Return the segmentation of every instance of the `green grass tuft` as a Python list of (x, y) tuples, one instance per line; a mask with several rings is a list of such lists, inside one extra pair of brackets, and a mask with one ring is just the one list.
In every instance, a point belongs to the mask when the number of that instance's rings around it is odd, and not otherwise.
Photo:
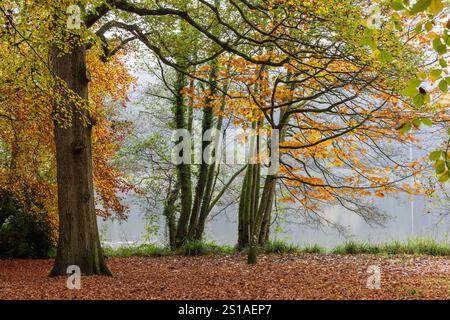
[(279, 240), (275, 240), (277, 241), (270, 241), (266, 243), (266, 244), (262, 246), (261, 251), (265, 253), (299, 253), (300, 251), (299, 247), (295, 246), (296, 245), (291, 245)]
[(171, 255), (172, 253), (170, 249), (165, 247), (158, 246), (153, 244), (142, 244), (138, 246), (124, 246), (114, 249), (110, 247), (103, 247), (104, 253), (107, 257), (122, 257), (141, 256), (150, 257)]
[(206, 242), (202, 240), (197, 240), (195, 241), (190, 241), (185, 243), (176, 253), (181, 254), (187, 256), (197, 256), (212, 255), (216, 255), (231, 254), (235, 252), (234, 248), (230, 246), (220, 246), (210, 242)]
[[(440, 243), (430, 239), (412, 239), (405, 242), (394, 241), (389, 243), (379, 244), (361, 242), (349, 241), (330, 250), (329, 253), (334, 254), (371, 254), (394, 255), (420, 255), (443, 256), (450, 256), (450, 243)], [(137, 246), (126, 246), (113, 249), (110, 247), (103, 248), (105, 255), (109, 257), (151, 256), (183, 255), (188, 256), (219, 255), (223, 255), (239, 253), (247, 253), (248, 248), (240, 249), (230, 246), (220, 246), (210, 242), (200, 241), (192, 241), (186, 243), (180, 248), (176, 250), (152, 244), (144, 244)], [(294, 245), (288, 244), (280, 240), (275, 240), (267, 243), (258, 249), (260, 253), (291, 254), (299, 253), (312, 254), (327, 254), (328, 250), (318, 245), (312, 245), (301, 247)]]
[(319, 245), (315, 244), (316, 245), (309, 245), (304, 247), (300, 249), (300, 252), (308, 254), (326, 254), (327, 252), (327, 250)]
[(353, 241), (349, 241), (342, 245), (334, 248), (331, 252), (333, 254), (374, 254), (397, 255), (407, 254), (410, 255), (420, 255), (443, 256), (450, 256), (450, 245), (445, 243), (439, 243), (431, 239), (411, 239), (404, 243), (396, 241), (389, 243), (380, 244), (364, 243), (358, 243)]

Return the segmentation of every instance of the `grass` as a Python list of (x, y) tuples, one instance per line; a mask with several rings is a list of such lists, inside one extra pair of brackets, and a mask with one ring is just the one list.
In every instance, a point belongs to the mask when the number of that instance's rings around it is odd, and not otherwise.
[(450, 245), (445, 243), (440, 243), (430, 239), (412, 239), (405, 242), (400, 242), (396, 241), (389, 243), (382, 244), (364, 243), (359, 243), (352, 241), (347, 242), (343, 245), (335, 247), (331, 252), (333, 254), (374, 254), (397, 255), (405, 254), (412, 255), (420, 255), (443, 256), (450, 256)]
[(181, 248), (175, 250), (170, 248), (153, 244), (142, 244), (138, 246), (124, 246), (114, 249), (108, 246), (103, 248), (105, 255), (109, 257), (119, 257), (142, 256), (150, 257), (176, 255), (195, 256), (212, 255), (231, 254), (235, 253), (235, 248), (228, 246), (220, 246), (215, 244), (202, 241), (194, 241), (185, 243)]
[[(271, 241), (259, 248), (259, 252), (268, 254), (272, 253), (279, 254), (298, 254), (302, 253), (315, 254), (360, 254), (403, 255), (420, 255), (443, 256), (450, 256), (450, 243), (440, 243), (430, 239), (412, 239), (405, 242), (400, 242), (396, 241), (382, 244), (369, 243), (350, 241), (338, 246), (331, 250), (327, 250), (319, 245), (312, 245), (301, 247), (284, 242), (279, 240)], [(240, 252), (246, 252), (246, 250), (240, 250), (231, 246), (221, 246), (211, 242), (199, 241), (192, 241), (184, 244), (181, 248), (174, 250), (167, 247), (160, 246), (153, 244), (144, 244), (137, 246), (126, 246), (113, 249), (109, 247), (104, 248), (105, 255), (109, 257), (147, 256), (149, 257), (175, 255), (194, 256), (234, 254)]]
[(315, 245), (311, 245), (303, 247), (301, 250), (302, 253), (317, 254), (326, 254), (327, 252), (328, 251), (324, 248), (316, 244)]
[(289, 244), (279, 240), (271, 241), (264, 245), (260, 250), (261, 252), (268, 253), (300, 253), (321, 254), (326, 254), (326, 249), (316, 244), (314, 245), (309, 245), (304, 247), (300, 247), (295, 245)]
[(300, 248), (297, 246), (285, 243), (285, 242), (278, 240), (274, 241), (271, 241), (264, 245), (260, 250), (261, 251), (265, 253), (300, 253)]
[(103, 249), (106, 256), (111, 257), (119, 257), (142, 256), (161, 256), (172, 255), (172, 252), (170, 248), (158, 246), (153, 244), (144, 244), (137, 246), (124, 246), (114, 249), (110, 247), (104, 247)]
[(235, 249), (230, 246), (220, 246), (213, 243), (205, 242), (206, 241), (196, 240), (198, 241), (193, 241), (185, 243), (176, 253), (187, 256), (191, 256), (214, 255), (231, 254), (235, 253)]

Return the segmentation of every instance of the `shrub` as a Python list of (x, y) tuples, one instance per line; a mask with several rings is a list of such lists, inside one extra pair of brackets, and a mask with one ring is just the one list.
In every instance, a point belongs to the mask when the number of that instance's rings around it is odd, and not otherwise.
[(0, 203), (0, 214), (3, 218), (3, 222), (0, 227), (0, 258), (48, 258), (54, 244), (52, 238), (52, 229), (51, 224), (46, 213), (36, 213), (26, 212), (13, 200), (4, 198), (10, 196), (4, 196)]

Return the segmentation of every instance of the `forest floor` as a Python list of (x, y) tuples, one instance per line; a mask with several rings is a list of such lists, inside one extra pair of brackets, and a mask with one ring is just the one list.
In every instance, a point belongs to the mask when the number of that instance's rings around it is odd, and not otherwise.
[[(48, 278), (47, 275), (53, 265), (53, 260), (0, 260), (0, 299), (450, 299), (450, 259), (446, 257), (418, 256), (339, 255), (299, 254), (261, 254), (257, 265), (250, 266), (246, 264), (246, 257), (240, 253), (235, 255), (217, 256), (186, 257), (182, 256), (108, 258), (108, 264), (115, 277), (81, 276), (81, 289), (69, 290), (66, 286), (67, 277)], [(370, 265), (379, 266), (381, 278), (380, 289), (367, 289), (367, 280), (372, 274), (367, 270)]]

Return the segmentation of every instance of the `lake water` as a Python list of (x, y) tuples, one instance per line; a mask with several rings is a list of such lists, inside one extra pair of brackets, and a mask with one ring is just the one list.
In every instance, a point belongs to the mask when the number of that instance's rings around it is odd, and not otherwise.
[[(397, 240), (403, 241), (418, 237), (427, 237), (442, 241), (450, 242), (450, 213), (443, 218), (438, 215), (446, 212), (441, 208), (430, 205), (430, 200), (420, 196), (414, 197), (412, 201), (404, 194), (395, 197), (377, 198), (373, 200), (377, 206), (389, 215), (390, 219), (384, 227), (371, 227), (362, 218), (339, 207), (330, 208), (321, 213), (328, 219), (348, 227), (348, 232), (353, 240), (361, 241), (382, 242)], [(300, 245), (317, 244), (330, 248), (349, 240), (334, 229), (325, 227), (316, 229), (303, 224), (301, 217), (289, 216), (278, 219), (279, 227), (273, 229), (271, 234), (272, 238), (281, 239), (287, 242)], [(140, 243), (144, 241), (145, 227), (146, 221), (144, 208), (137, 204), (133, 196), (129, 196), (126, 201), (130, 208), (130, 212), (127, 221), (115, 221), (99, 219), (99, 227), (103, 240), (115, 247), (128, 243)], [(235, 245), (237, 238), (237, 207), (229, 207), (206, 224), (206, 239), (221, 244)], [(147, 88), (157, 85), (159, 81), (145, 72), (133, 74), (139, 79), (137, 89), (130, 93), (131, 101), (139, 101)], [(446, 138), (446, 133), (440, 134), (429, 132), (430, 128), (419, 131), (424, 135), (423, 140), (430, 150), (415, 150), (413, 155), (417, 159), (422, 156), (427, 156), (427, 152), (434, 150), (430, 144), (434, 141), (434, 145), (439, 145), (438, 136)], [(164, 221), (162, 217), (158, 223), (160, 230), (158, 235), (152, 237), (151, 241), (159, 244), (166, 243)], [(132, 107), (127, 112), (127, 118), (134, 119), (140, 119), (139, 112), (143, 107), (137, 103), (131, 103)], [(404, 148), (405, 156), (412, 160), (413, 156), (412, 148)], [(448, 204), (446, 210), (450, 210)], [(162, 213), (162, 208), (158, 211)]]
[[(441, 241), (449, 242), (450, 220), (449, 216), (442, 218), (436, 214), (437, 210), (427, 213), (430, 203), (422, 196), (415, 196), (412, 202), (407, 195), (388, 197), (374, 200), (376, 205), (387, 213), (391, 217), (385, 226), (369, 226), (362, 218), (339, 207), (330, 208), (323, 213), (327, 218), (347, 227), (350, 235), (344, 236), (333, 228), (327, 227), (315, 228), (302, 224), (302, 218), (294, 216), (281, 217), (277, 223), (278, 227), (272, 226), (272, 238), (284, 240), (289, 243), (301, 245), (318, 244), (327, 248), (332, 248), (350, 239), (359, 241), (380, 242), (386, 242), (396, 240), (404, 241), (411, 238), (422, 237), (432, 238)], [(136, 204), (132, 196), (126, 199), (130, 206), (130, 213), (127, 221), (98, 220), (103, 240), (114, 247), (130, 243), (142, 243), (145, 238), (145, 212), (143, 208)], [(235, 245), (237, 238), (237, 208), (229, 207), (207, 223), (206, 230), (206, 240), (221, 244)], [(163, 219), (157, 223), (160, 227), (158, 235), (150, 237), (152, 242), (161, 244), (165, 243), (165, 232)]]

